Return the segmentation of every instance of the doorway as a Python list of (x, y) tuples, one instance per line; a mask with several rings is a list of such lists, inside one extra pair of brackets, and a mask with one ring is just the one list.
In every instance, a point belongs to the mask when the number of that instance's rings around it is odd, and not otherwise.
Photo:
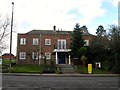
[(57, 63), (61, 64), (65, 64), (65, 53), (61, 52), (59, 53), (58, 54), (58, 60), (59, 62)]

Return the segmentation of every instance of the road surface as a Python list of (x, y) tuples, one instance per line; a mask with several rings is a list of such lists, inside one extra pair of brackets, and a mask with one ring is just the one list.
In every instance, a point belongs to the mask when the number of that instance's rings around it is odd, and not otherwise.
[(3, 78), (2, 81), (3, 89), (1, 90), (119, 90), (118, 87), (119, 83), (118, 85), (118, 77), (97, 77), (99, 76), (95, 77), (91, 77), (87, 76), (86, 77), (82, 76), (80, 77), (72, 76), (27, 76), (11, 75), (3, 75), (2, 78)]

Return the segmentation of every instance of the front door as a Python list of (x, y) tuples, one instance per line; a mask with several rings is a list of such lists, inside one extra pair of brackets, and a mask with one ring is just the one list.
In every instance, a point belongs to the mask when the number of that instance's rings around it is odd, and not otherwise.
[(58, 58), (59, 64), (65, 64), (65, 53), (58, 53)]

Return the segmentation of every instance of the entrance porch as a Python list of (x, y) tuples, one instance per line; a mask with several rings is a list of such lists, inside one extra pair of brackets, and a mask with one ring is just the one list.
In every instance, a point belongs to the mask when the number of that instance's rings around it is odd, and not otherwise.
[(72, 49), (54, 49), (55, 55), (56, 64), (71, 64), (71, 59), (69, 53), (71, 50)]

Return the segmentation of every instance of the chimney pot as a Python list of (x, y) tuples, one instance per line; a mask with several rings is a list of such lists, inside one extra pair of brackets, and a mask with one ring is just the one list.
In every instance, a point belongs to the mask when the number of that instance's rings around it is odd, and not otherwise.
[(56, 31), (56, 26), (53, 26), (53, 30)]

